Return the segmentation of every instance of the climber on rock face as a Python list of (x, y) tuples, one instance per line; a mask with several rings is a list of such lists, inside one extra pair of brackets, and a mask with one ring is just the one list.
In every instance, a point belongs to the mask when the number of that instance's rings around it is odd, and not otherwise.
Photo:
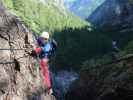
[(32, 56), (36, 56), (38, 55), (40, 59), (40, 64), (41, 70), (43, 74), (44, 80), (44, 84), (46, 84), (48, 89), (48, 93), (50, 94), (52, 93), (52, 89), (51, 82), (49, 74), (48, 63), (49, 59), (56, 49), (57, 45), (56, 41), (54, 39), (50, 39), (49, 37), (49, 33), (47, 32), (42, 32), (41, 36), (37, 39), (38, 45), (40, 47), (36, 47), (34, 50), (33, 49), (31, 54)]

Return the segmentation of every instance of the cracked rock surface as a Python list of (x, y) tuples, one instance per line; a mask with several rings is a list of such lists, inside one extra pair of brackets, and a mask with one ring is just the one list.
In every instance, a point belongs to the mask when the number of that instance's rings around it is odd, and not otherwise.
[(55, 98), (47, 93), (45, 85), (43, 83), (43, 78), (40, 70), (39, 67), (35, 67), (39, 64), (38, 63), (35, 58), (31, 57), (29, 54), (32, 49), (34, 45), (34, 37), (31, 31), (30, 32), (21, 21), (15, 16), (5, 9), (0, 0), (0, 100), (38, 100), (37, 98), (41, 98), (39, 100), (55, 100)]

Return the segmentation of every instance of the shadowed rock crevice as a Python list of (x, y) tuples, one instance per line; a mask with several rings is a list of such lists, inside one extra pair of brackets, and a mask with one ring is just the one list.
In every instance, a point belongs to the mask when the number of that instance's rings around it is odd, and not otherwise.
[(133, 100), (133, 90), (129, 89), (125, 89), (124, 87), (122, 88), (117, 87), (114, 91), (103, 95), (104, 96), (101, 96), (99, 100)]
[(87, 70), (82, 70), (80, 73), (80, 78), (75, 82), (74, 83), (71, 87), (66, 96), (66, 100), (73, 100), (74, 97), (77, 100), (98, 100), (133, 100), (133, 83), (132, 85), (133, 79), (133, 69), (132, 67), (133, 63), (133, 59), (132, 54), (128, 55), (127, 55), (121, 58), (122, 59), (118, 61), (120, 62), (115, 61), (114, 63), (111, 63), (99, 66), (92, 67), (90, 66), (91, 68)]

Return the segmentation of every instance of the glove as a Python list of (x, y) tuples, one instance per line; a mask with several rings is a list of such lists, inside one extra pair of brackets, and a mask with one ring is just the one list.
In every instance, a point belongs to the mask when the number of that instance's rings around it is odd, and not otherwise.
[(36, 50), (32, 50), (30, 55), (34, 57), (37, 57), (37, 55), (35, 51)]

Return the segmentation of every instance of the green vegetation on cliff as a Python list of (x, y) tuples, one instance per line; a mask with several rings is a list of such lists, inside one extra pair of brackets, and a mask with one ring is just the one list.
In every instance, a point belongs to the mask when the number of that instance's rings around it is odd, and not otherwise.
[(26, 24), (29, 27), (34, 31), (38, 33), (42, 32), (43, 30), (50, 31), (61, 30), (67, 27), (76, 28), (80, 28), (85, 26), (89, 24), (88, 23), (82, 20), (65, 9), (64, 7), (60, 6), (56, 6), (48, 1), (45, 3), (42, 2), (37, 0), (3, 0), (4, 3), (6, 7), (22, 19)]

